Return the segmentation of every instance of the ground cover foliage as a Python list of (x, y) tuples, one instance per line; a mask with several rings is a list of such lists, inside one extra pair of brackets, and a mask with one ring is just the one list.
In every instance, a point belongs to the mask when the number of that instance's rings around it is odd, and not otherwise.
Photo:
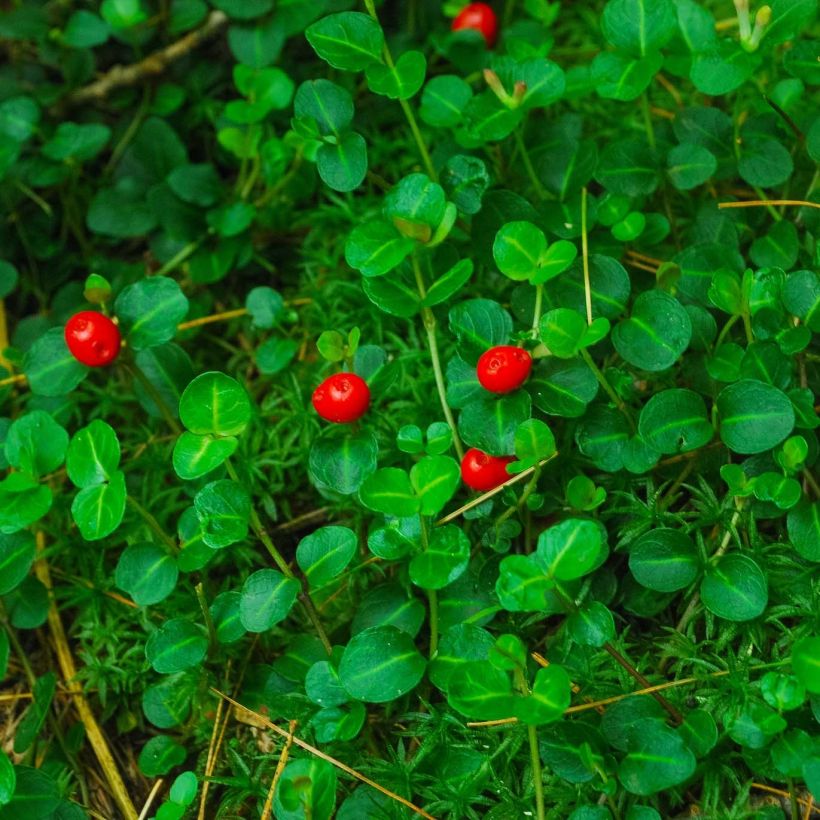
[[(820, 792), (820, 487), (816, 478), (820, 341), (820, 95), (816, 0), (774, 0), (764, 7), (726, 0), (610, 0), (604, 3), (497, 0), (498, 40), (490, 47), (476, 30), (450, 31), (461, 2), (314, 0), (15, 0), (0, 11), (0, 305), (0, 819), (104, 817), (451, 818), (812, 818)], [(82, 309), (115, 316), (124, 344), (113, 364), (87, 368), (66, 347), (64, 324)], [(352, 425), (324, 422), (310, 404), (315, 387), (336, 371), (354, 371), (370, 388), (370, 409)], [(498, 344), (529, 350), (535, 363), (524, 386), (497, 395), (477, 381), (478, 358)], [(478, 493), (461, 483), (459, 460), (470, 447), (510, 460), (502, 488)]]

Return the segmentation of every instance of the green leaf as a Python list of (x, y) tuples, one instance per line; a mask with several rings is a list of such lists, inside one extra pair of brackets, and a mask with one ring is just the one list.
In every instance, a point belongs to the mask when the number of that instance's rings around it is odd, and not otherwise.
[(594, 521), (582, 519), (567, 519), (542, 532), (538, 537), (537, 554), (548, 576), (563, 581), (572, 580), (586, 575), (600, 563), (600, 558), (605, 549), (600, 526)]
[(667, 455), (692, 451), (706, 445), (712, 438), (714, 431), (707, 418), (706, 406), (702, 398), (695, 392), (682, 388), (671, 388), (655, 394), (642, 408), (639, 419), (639, 433), (648, 444), (661, 453)]
[(634, 302), (631, 316), (615, 326), (612, 332), (612, 341), (619, 354), (629, 363), (636, 367), (650, 371), (660, 371), (671, 367), (688, 347), (692, 333), (692, 325), (688, 314), (677, 299), (660, 290), (650, 290), (640, 294)]
[(429, 537), (429, 542), (425, 550), (412, 558), (409, 565), (410, 578), (416, 585), (424, 589), (441, 589), (459, 578), (467, 568), (470, 556), (470, 541), (460, 528), (454, 525), (434, 528)]
[(222, 182), (215, 167), (209, 163), (201, 163), (199, 164), (187, 164), (174, 169), (168, 176), (167, 181), (174, 193), (183, 201), (204, 207), (209, 207), (215, 204), (223, 194), (223, 187)]
[(538, 227), (527, 221), (514, 221), (506, 224), (497, 232), (493, 245), (493, 256), (500, 271), (515, 281), (528, 281), (537, 275), (541, 259), (547, 251), (547, 241), (545, 235)]
[(314, 820), (330, 820), (334, 812), (337, 787), (337, 779), (334, 767), (325, 760), (314, 758), (304, 758), (289, 762), (285, 767), (277, 784), (273, 802), (274, 816), (282, 820), (303, 820), (307, 818)]
[(621, 140), (608, 144), (601, 154), (595, 176), (596, 180), (606, 187), (612, 193), (631, 197), (644, 196), (654, 193), (659, 181), (659, 177), (656, 159), (647, 145), (640, 140)]
[(82, 124), (71, 122), (61, 122), (51, 140), (44, 145), (42, 151), (44, 155), (56, 161), (67, 161), (82, 162), (96, 156), (107, 144), (111, 136), (111, 129), (105, 125), (96, 123)]
[(216, 438), (210, 435), (199, 435), (186, 431), (181, 434), (175, 443), (173, 453), (173, 466), (177, 475), (184, 480), (194, 480), (207, 474), (226, 461), (235, 451), (239, 441), (233, 436)]
[(751, 620), (759, 616), (764, 610), (768, 601), (768, 585), (766, 577), (756, 562), (747, 556), (739, 554), (731, 554), (721, 558), (717, 564), (707, 568), (700, 590), (702, 601), (708, 610), (718, 616), (734, 622), (741, 622)]
[(52, 493), (48, 486), (40, 484), (20, 472), (13, 472), (0, 482), (0, 533), (14, 533), (30, 525), (46, 514), (50, 508), (53, 500)]
[(110, 480), (111, 476), (119, 467), (121, 451), (116, 431), (104, 421), (97, 419), (76, 432), (72, 437), (66, 453), (66, 467), (69, 478), (79, 488), (89, 487)]
[(358, 270), (366, 277), (383, 276), (398, 266), (412, 251), (415, 244), (413, 240), (400, 234), (393, 226), (386, 222), (374, 220), (356, 226), (349, 236), (345, 244), (345, 261), (352, 267)]
[(583, 342), (588, 326), (585, 318), (575, 310), (567, 308), (556, 308), (546, 312), (541, 318), (539, 325), (539, 332), (541, 340), (551, 353), (560, 358), (573, 358), (585, 346)]
[(738, 162), (738, 172), (743, 180), (751, 185), (763, 188), (773, 187), (783, 184), (792, 175), (794, 168), (791, 155), (784, 145), (775, 139), (767, 137), (752, 137), (743, 141)]
[(592, 65), (592, 75), (596, 91), (602, 98), (623, 101), (633, 101), (644, 92), (663, 64), (663, 59), (659, 52), (652, 52), (637, 60), (622, 52), (600, 52), (594, 59)]
[(685, 782), (694, 772), (696, 767), (696, 759), (677, 732), (665, 726), (653, 722), (645, 727), (644, 731), (635, 734), (628, 753), (619, 765), (618, 776), (627, 791), (633, 794), (648, 796)]
[(685, 588), (697, 578), (700, 567), (700, 560), (695, 546), (690, 537), (680, 530), (663, 527), (651, 530), (634, 541), (629, 551), (629, 567), (638, 582), (643, 586), (656, 591), (666, 593)]
[(797, 553), (806, 560), (814, 562), (820, 562), (820, 502), (811, 503), (807, 500), (790, 509), (787, 519), (787, 526), (789, 538)]
[(320, 134), (324, 136), (335, 135), (349, 127), (353, 120), (354, 110), (352, 97), (347, 90), (325, 79), (307, 80), (299, 86), (294, 99), (294, 112), (298, 118), (309, 118), (315, 121), (318, 126)]
[(424, 307), (431, 307), (445, 301), (460, 290), (469, 280), (473, 273), (474, 266), (471, 259), (462, 259), (434, 282), (427, 291), (426, 295), (422, 302)]
[(241, 434), (247, 426), (251, 417), (251, 403), (246, 390), (233, 378), (219, 371), (209, 371), (198, 376), (186, 387), (180, 399), (179, 406), (180, 419), (189, 431), (200, 435), (233, 436)]
[(411, 637), (393, 626), (377, 626), (361, 631), (352, 638), (344, 649), (339, 667), (339, 675), (343, 686), (350, 696), (357, 700), (375, 703), (392, 701), (412, 690), (420, 681), (427, 663), (417, 650)]
[(0, 807), (6, 805), (11, 801), (14, 794), (17, 780), (14, 766), (5, 752), (0, 751)]
[(5, 447), (6, 458), (9, 464), (35, 477), (41, 476), (54, 471), (63, 463), (68, 445), (68, 435), (65, 429), (54, 420), (51, 415), (41, 410), (33, 410), (20, 417), (12, 423), (6, 436)]
[(355, 532), (347, 527), (335, 526), (326, 526), (318, 529), (301, 540), (296, 551), (296, 559), (311, 587), (320, 587), (330, 582), (341, 574), (356, 554), (358, 540)]
[(343, 495), (350, 495), (356, 492), (368, 476), (376, 470), (377, 462), (378, 444), (372, 432), (366, 431), (350, 432), (346, 430), (329, 429), (314, 440), (309, 456), (309, 472), (311, 480), (317, 488), (330, 490)]
[(266, 631), (286, 617), (293, 605), (299, 592), (299, 583), (296, 579), (287, 577), (277, 570), (265, 569), (253, 573), (246, 578), (242, 588), (239, 609), (239, 615), (242, 626), (250, 632), (258, 633)]
[(187, 299), (176, 282), (168, 277), (156, 276), (142, 280), (123, 289), (117, 298), (115, 304), (115, 310), (129, 344), (136, 350), (157, 346), (169, 341), (175, 336), (177, 324), (187, 315), (189, 305)]
[(555, 453), (556, 448), (554, 435), (546, 423), (538, 419), (528, 419), (520, 424), (515, 431), (514, 444), (514, 451), (517, 461), (512, 467), (511, 472), (517, 473), (534, 466)]
[(691, 80), (700, 92), (710, 95), (725, 95), (735, 90), (751, 77), (759, 62), (759, 58), (747, 52), (734, 39), (724, 39), (712, 47), (698, 53), (693, 57), (690, 73)]
[(514, 713), (526, 725), (543, 725), (560, 719), (571, 703), (571, 682), (568, 674), (563, 667), (551, 663), (548, 667), (538, 669), (529, 695), (516, 699)]
[[(193, 365), (186, 351), (172, 342), (138, 351), (135, 358), (136, 365), (147, 379), (164, 402), (167, 409), (174, 417), (178, 417), (179, 400), (185, 387), (194, 377)], [(153, 395), (137, 380), (133, 385), (135, 395), (148, 414), (156, 418), (161, 418), (163, 414)]]
[(453, 75), (441, 75), (431, 79), (426, 85), (421, 99), (420, 116), (425, 123), (437, 127), (450, 127), (458, 124), (462, 119), (464, 108), (472, 96), (472, 91), (469, 85), (460, 77)]
[(451, 707), (467, 717), (482, 720), (500, 719), (512, 716), (515, 708), (515, 697), (508, 674), (484, 661), (471, 661), (458, 666), (453, 672), (449, 681), (448, 702)]
[(484, 161), (478, 158), (461, 154), (457, 154), (449, 158), (442, 171), (442, 185), (449, 199), (453, 201), (461, 213), (473, 215), (481, 209), (482, 197), (489, 185), (491, 180)]
[(128, 546), (119, 558), (115, 573), (115, 582), (118, 587), (128, 593), (139, 606), (148, 606), (158, 603), (168, 597), (175, 588), (179, 573), (175, 560), (157, 545), (150, 543), (136, 543)]
[(89, 49), (102, 44), (108, 39), (110, 32), (109, 25), (94, 13), (84, 10), (79, 10), (72, 13), (68, 20), (62, 33), (62, 42), (69, 47), (79, 49)]
[(411, 516), (420, 510), (420, 499), (415, 493), (408, 474), (403, 470), (391, 467), (379, 469), (364, 480), (359, 490), (359, 498), (362, 504), (369, 509), (388, 515), (403, 517)]
[(387, 194), (384, 201), (384, 214), (399, 230), (403, 235), (412, 237), (427, 242), (432, 236), (432, 232), (438, 227), (445, 215), (446, 199), (443, 188), (423, 173), (413, 173), (402, 178)]
[(436, 515), (452, 497), (460, 483), (460, 472), (458, 463), (452, 457), (440, 455), (428, 455), (419, 460), (410, 470), (410, 482), (420, 501), (420, 514), (429, 516)]
[(376, 62), (370, 63), (366, 68), (366, 76), (369, 88), (375, 93), (394, 99), (406, 100), (414, 96), (420, 89), (424, 82), (426, 71), (426, 60), (422, 52), (413, 50), (401, 54), (392, 67)]
[(247, 490), (240, 484), (234, 481), (224, 479), (212, 482), (204, 486), (195, 496), (194, 503), (196, 514), (203, 531), (203, 542), (213, 549), (220, 549), (231, 545), (245, 538), (248, 532), (248, 524), (251, 508), (251, 501)]
[(360, 185), (367, 173), (367, 147), (364, 138), (356, 132), (350, 131), (337, 138), (334, 144), (325, 143), (320, 146), (316, 155), (318, 173), (323, 181), (332, 189), (343, 192), (352, 191)]
[(776, 446), (790, 434), (795, 424), (794, 410), (788, 397), (776, 387), (748, 378), (725, 387), (717, 397), (716, 405), (720, 419), (720, 438), (733, 452), (744, 454), (762, 453)]
[(529, 394), (522, 389), (500, 397), (483, 397), (473, 400), (463, 408), (458, 421), (458, 431), (465, 443), (495, 456), (505, 456), (514, 453), (516, 431), (519, 426), (530, 418), (531, 410), (531, 400)]
[(667, 156), (667, 173), (672, 183), (676, 189), (684, 191), (690, 190), (704, 183), (713, 176), (717, 168), (717, 160), (709, 150), (701, 145), (690, 143), (682, 143), (671, 150)]
[(583, 361), (562, 361), (556, 357), (549, 357), (546, 361), (536, 366), (527, 386), (536, 407), (550, 415), (571, 418), (582, 416), (587, 406), (596, 396), (599, 386), (595, 376)]
[(511, 555), (502, 559), (495, 589), (501, 606), (508, 611), (514, 612), (523, 611), (539, 612), (546, 608), (548, 595), (555, 586), (546, 574), (544, 569), (533, 556)]
[(155, 671), (161, 674), (168, 674), (184, 671), (198, 665), (204, 659), (207, 649), (207, 640), (203, 628), (187, 619), (178, 618), (166, 621), (162, 626), (150, 635), (145, 647), (145, 656)]
[(384, 45), (384, 35), (379, 24), (366, 14), (358, 12), (343, 12), (325, 17), (308, 27), (305, 33), (306, 38), (318, 56), (335, 68), (350, 71), (360, 71), (375, 63), (380, 62), (382, 49)]
[(487, 631), (471, 624), (464, 623), (452, 626), (441, 635), (438, 651), (428, 666), (428, 675), (432, 683), (443, 692), (447, 693), (450, 680), (460, 667), (472, 660), (486, 661), (495, 640)]
[(196, 774), (191, 771), (187, 771), (176, 777), (170, 789), (169, 794), (171, 801), (180, 805), (185, 806), (192, 804), (196, 796), (198, 788), (198, 782)]
[(14, 753), (19, 754), (26, 752), (33, 744), (41, 730), (48, 716), (56, 688), (56, 676), (54, 672), (48, 672), (35, 681), (33, 687), (33, 701), (17, 725), (14, 738)]
[(609, 0), (604, 9), (602, 21), (603, 32), (606, 39), (611, 45), (639, 56), (644, 56), (652, 51), (656, 51), (668, 42), (676, 31), (676, 21), (675, 6), (671, 0)]
[(487, 299), (472, 299), (455, 305), (449, 312), (449, 326), (451, 331), (457, 338), (459, 355), (470, 365), (475, 365), (482, 354), (489, 348), (508, 342), (512, 329), (512, 319), (507, 311), (497, 302)]
[(585, 646), (601, 647), (615, 637), (615, 625), (612, 613), (604, 604), (598, 601), (593, 601), (578, 609), (567, 618), (566, 626), (568, 633), (574, 641)]
[[(35, 559), (36, 551), (34, 536), (29, 532), (24, 531), (11, 534), (0, 534), (0, 595), (6, 595), (19, 586), (27, 575)], [(0, 674), (0, 680), (4, 677)]]
[(63, 327), (50, 329), (37, 339), (23, 357), (22, 370), (26, 376), (29, 386), (34, 394), (45, 396), (60, 396), (68, 393), (78, 386), (90, 370), (78, 361), (69, 351), (65, 341)]
[(121, 471), (114, 471), (107, 482), (88, 486), (80, 490), (71, 505), (72, 516), (85, 540), (98, 540), (106, 537), (116, 530), (122, 520), (124, 514), (127, 494), (124, 475)]
[(820, 637), (813, 636), (801, 638), (793, 645), (791, 655), (792, 667), (795, 675), (808, 691), (815, 694), (820, 694)]
[(180, 765), (185, 761), (187, 754), (183, 746), (168, 735), (159, 735), (149, 739), (141, 751), (138, 760), (138, 765), (143, 775), (153, 778), (168, 774), (172, 769)]

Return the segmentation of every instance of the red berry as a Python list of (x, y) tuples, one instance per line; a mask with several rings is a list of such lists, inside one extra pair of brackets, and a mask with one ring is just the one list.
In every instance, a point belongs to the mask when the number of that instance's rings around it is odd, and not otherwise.
[(520, 387), (528, 379), (532, 366), (532, 358), (529, 352), (522, 348), (505, 345), (490, 348), (481, 355), (477, 365), (477, 377), (482, 386), (490, 392), (502, 394), (510, 392)]
[(354, 373), (342, 372), (333, 375), (324, 380), (313, 393), (312, 400), (314, 407), (319, 415), (325, 420), (336, 423), (348, 423), (356, 421), (367, 411), (370, 401), (370, 393), (367, 383), (360, 377)]
[(489, 491), (511, 478), (505, 467), (515, 459), (510, 456), (499, 457), (490, 455), (480, 450), (473, 448), (465, 453), (461, 463), (461, 475), (464, 483), (473, 489), (484, 492)]
[(491, 7), (485, 3), (477, 2), (466, 5), (453, 21), (451, 27), (453, 31), (464, 30), (475, 30), (483, 36), (489, 47), (493, 46), (496, 40), (498, 27), (496, 15)]
[(82, 311), (71, 317), (66, 323), (64, 330), (65, 339), (70, 352), (80, 362), (91, 367), (101, 367), (114, 361), (119, 353), (121, 345), (121, 335), (118, 327), (111, 319), (96, 311)]

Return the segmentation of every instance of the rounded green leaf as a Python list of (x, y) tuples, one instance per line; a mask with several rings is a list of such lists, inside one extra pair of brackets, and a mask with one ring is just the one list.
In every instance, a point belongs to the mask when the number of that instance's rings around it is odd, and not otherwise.
[[(177, 326), (187, 314), (189, 305), (177, 282), (167, 277), (155, 276), (140, 281), (124, 288), (117, 298), (115, 304), (115, 311), (130, 346), (136, 350), (153, 347), (169, 341), (175, 336)], [(115, 207), (127, 207), (119, 203)]]
[(223, 644), (233, 643), (241, 638), (247, 631), (242, 624), (240, 615), (241, 593), (232, 589), (218, 594), (214, 599), (209, 609), (214, 625), (217, 640)]
[(473, 400), (463, 408), (458, 421), (458, 431), (465, 443), (495, 456), (511, 455), (514, 451), (516, 430), (531, 416), (531, 398), (525, 390), (518, 390), (512, 393), (499, 397), (483, 397)]
[(239, 606), (239, 615), (242, 626), (250, 632), (264, 632), (285, 618), (293, 605), (299, 592), (299, 581), (287, 577), (277, 570), (263, 569), (249, 575), (243, 584)]
[(539, 535), (537, 547), (537, 554), (548, 575), (559, 580), (570, 580), (581, 577), (591, 571), (599, 562), (601, 555), (605, 548), (600, 525), (593, 521), (584, 519), (567, 519), (559, 524), (552, 526)]
[(317, 55), (335, 68), (350, 71), (358, 71), (380, 61), (384, 40), (384, 35), (380, 26), (367, 14), (360, 12), (344, 12), (328, 15), (307, 28), (305, 36)]
[(466, 570), (470, 556), (470, 541), (459, 527), (453, 525), (441, 526), (431, 532), (426, 549), (413, 557), (409, 565), (410, 578), (416, 585), (424, 589), (441, 589), (456, 580)]
[(179, 574), (175, 559), (157, 545), (150, 543), (139, 543), (128, 546), (119, 559), (115, 573), (115, 582), (118, 587), (128, 593), (139, 606), (148, 606), (158, 603), (166, 598), (175, 588)]
[(791, 660), (795, 676), (805, 687), (807, 691), (816, 694), (820, 694), (820, 637), (804, 637), (795, 643), (792, 649)]
[(346, 430), (328, 429), (315, 439), (310, 451), (308, 468), (312, 482), (320, 489), (330, 490), (343, 495), (351, 495), (359, 489), (366, 478), (376, 470), (377, 464), (378, 445), (373, 433), (365, 430), (350, 432)]
[(768, 601), (768, 583), (765, 575), (756, 562), (747, 556), (739, 554), (731, 554), (721, 558), (717, 564), (707, 569), (700, 588), (701, 598), (705, 606), (714, 614), (727, 620), (738, 622), (748, 621), (757, 617), (763, 612)]
[(617, 325), (612, 332), (612, 341), (619, 354), (629, 363), (636, 367), (650, 371), (662, 371), (672, 366), (688, 347), (692, 333), (691, 321), (686, 311), (677, 299), (660, 290), (651, 290), (640, 294), (634, 303), (631, 316)]
[(676, 30), (676, 20), (675, 6), (672, 0), (609, 0), (604, 9), (602, 24), (604, 35), (610, 44), (636, 55), (643, 56), (660, 48), (672, 37)]
[(104, 421), (97, 419), (76, 432), (71, 439), (66, 455), (66, 467), (69, 478), (78, 487), (82, 488), (108, 481), (119, 465), (121, 452), (118, 438), (114, 429)]
[(6, 753), (0, 750), (0, 808), (10, 802), (14, 794), (17, 780), (14, 766)]
[(71, 392), (88, 374), (89, 368), (79, 362), (69, 351), (65, 341), (63, 327), (50, 329), (36, 340), (23, 357), (22, 370), (33, 393), (45, 396), (60, 396)]
[(574, 641), (585, 646), (600, 647), (615, 637), (615, 625), (612, 613), (604, 604), (598, 601), (594, 601), (581, 607), (567, 618), (566, 626), (568, 633)]
[(705, 403), (699, 395), (691, 390), (680, 388), (673, 388), (656, 393), (642, 409), (639, 418), (639, 432), (646, 443), (664, 455), (682, 453), (697, 449), (708, 443), (714, 434), (714, 430), (708, 420)]
[(375, 62), (366, 67), (366, 76), (369, 88), (375, 93), (394, 99), (406, 100), (414, 96), (419, 90), (424, 82), (427, 64), (423, 52), (412, 50), (399, 55), (393, 66)]
[(416, 495), (407, 472), (397, 468), (384, 468), (378, 470), (364, 480), (359, 490), (359, 499), (367, 508), (388, 515), (399, 517), (411, 516), (420, 510), (420, 500)]
[(233, 436), (216, 438), (210, 435), (199, 435), (186, 431), (180, 435), (175, 444), (173, 452), (173, 463), (174, 469), (178, 476), (185, 480), (193, 480), (207, 474), (226, 461), (236, 450), (239, 441)]
[(250, 399), (245, 389), (232, 377), (217, 371), (210, 371), (197, 376), (186, 388), (180, 400), (179, 407), (180, 419), (190, 432), (202, 435), (232, 436), (242, 434), (251, 418), (251, 406)]
[(63, 462), (68, 445), (68, 435), (65, 429), (43, 410), (33, 410), (23, 415), (12, 423), (6, 436), (5, 445), (6, 457), (10, 465), (33, 476), (40, 476), (56, 470)]
[(209, 483), (198, 492), (194, 499), (194, 508), (203, 532), (202, 537), (204, 542), (213, 549), (221, 549), (246, 538), (251, 508), (251, 501), (247, 488), (234, 481), (224, 479)]
[(658, 528), (643, 534), (631, 546), (629, 556), (629, 567), (638, 582), (643, 586), (659, 592), (673, 592), (684, 588), (693, 582), (698, 575), (700, 563), (695, 545), (689, 537), (680, 530), (668, 528)]
[(366, 222), (355, 227), (345, 243), (345, 261), (352, 267), (358, 270), (366, 277), (383, 276), (398, 266), (412, 251), (415, 244), (413, 240), (400, 234), (392, 225), (384, 221), (376, 220)]
[(334, 767), (327, 761), (313, 757), (292, 760), (285, 767), (277, 783), (273, 802), (274, 816), (279, 820), (330, 820), (334, 813), (337, 787), (337, 777)]
[(508, 674), (485, 661), (470, 661), (458, 666), (453, 672), (449, 680), (448, 702), (453, 709), (468, 717), (480, 720), (490, 720), (506, 718), (513, 715), (515, 706), (515, 697)]
[(504, 225), (497, 233), (493, 245), (493, 256), (500, 271), (515, 281), (527, 281), (537, 274), (541, 259), (547, 250), (547, 241), (545, 235), (538, 227), (527, 221), (514, 221)]
[(203, 628), (187, 619), (178, 618), (166, 621), (162, 626), (150, 635), (145, 647), (145, 655), (154, 670), (162, 674), (169, 674), (183, 671), (198, 665), (204, 659), (207, 649), (207, 640)]
[(411, 637), (393, 626), (378, 626), (363, 630), (353, 637), (345, 648), (339, 667), (339, 674), (343, 687), (354, 699), (367, 702), (380, 703), (394, 700), (413, 689), (421, 681), (427, 663), (417, 650)]
[(355, 532), (348, 527), (336, 526), (328, 526), (320, 528), (300, 541), (296, 551), (296, 560), (306, 577), (311, 587), (319, 587), (331, 581), (342, 573), (353, 558), (356, 552), (358, 540)]
[(422, 457), (410, 470), (410, 482), (420, 500), (420, 511), (422, 515), (435, 516), (452, 497), (460, 483), (460, 471), (458, 463), (452, 457), (440, 455), (430, 455)]
[(820, 502), (810, 503), (806, 501), (790, 510), (787, 519), (787, 527), (790, 540), (798, 554), (805, 559), (814, 562), (820, 562)]
[(80, 490), (71, 506), (72, 517), (86, 540), (98, 540), (108, 536), (120, 525), (124, 514), (127, 495), (124, 473), (117, 471), (110, 476), (109, 482), (91, 485)]
[(667, 156), (667, 172), (674, 187), (682, 191), (690, 190), (707, 181), (715, 172), (717, 168), (717, 161), (713, 154), (704, 146), (692, 143), (682, 143), (671, 150)]
[(526, 725), (543, 725), (560, 719), (571, 703), (571, 682), (568, 674), (564, 668), (556, 664), (551, 664), (547, 667), (538, 669), (529, 695), (516, 699), (514, 713)]
[(349, 131), (338, 137), (334, 144), (326, 143), (320, 146), (316, 155), (317, 170), (322, 180), (333, 190), (344, 192), (352, 191), (360, 185), (367, 172), (368, 163), (366, 142), (360, 134)]
[(140, 771), (147, 777), (154, 778), (168, 774), (174, 768), (182, 764), (187, 756), (185, 749), (177, 741), (166, 735), (158, 735), (150, 739), (141, 750), (138, 760)]
[(621, 762), (618, 769), (618, 776), (625, 789), (631, 793), (641, 795), (651, 795), (684, 782), (694, 773), (696, 766), (696, 758), (676, 731), (654, 721), (645, 723), (641, 731), (635, 733), (627, 755)]
[(732, 451), (742, 454), (753, 454), (765, 452), (783, 441), (792, 431), (795, 421), (794, 409), (788, 397), (776, 387), (756, 380), (746, 379), (727, 386), (718, 396), (716, 404), (720, 418), (720, 438)]
[(0, 534), (0, 595), (6, 595), (18, 586), (27, 575), (34, 561), (36, 553), (35, 541), (32, 533), (25, 531), (8, 534)]

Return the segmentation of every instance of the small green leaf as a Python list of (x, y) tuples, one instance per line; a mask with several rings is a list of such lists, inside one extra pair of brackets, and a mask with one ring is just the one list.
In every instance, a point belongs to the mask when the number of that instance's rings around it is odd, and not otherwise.
[(207, 640), (203, 628), (187, 619), (179, 618), (166, 621), (162, 626), (150, 635), (145, 647), (145, 656), (156, 672), (167, 674), (183, 671), (198, 665), (204, 658), (207, 650)]
[(318, 56), (335, 68), (350, 71), (360, 71), (381, 60), (381, 54), (384, 43), (384, 35), (379, 24), (368, 15), (360, 12), (343, 12), (325, 17), (308, 27), (304, 35)]
[(352, 529), (339, 526), (328, 526), (320, 528), (300, 541), (296, 551), (296, 560), (306, 577), (311, 587), (319, 587), (330, 582), (341, 574), (353, 558), (356, 552), (358, 540)]
[(403, 470), (396, 468), (381, 468), (366, 478), (359, 489), (359, 499), (369, 509), (388, 515), (403, 517), (411, 516), (420, 510), (420, 499), (415, 493), (408, 474)]
[(247, 577), (242, 588), (239, 609), (239, 615), (242, 626), (250, 632), (258, 633), (266, 631), (284, 619), (292, 607), (299, 592), (299, 584), (297, 580), (284, 576), (281, 572), (271, 569), (264, 569), (253, 573)]
[(242, 434), (251, 418), (251, 404), (246, 390), (233, 378), (217, 371), (211, 371), (197, 376), (186, 388), (180, 399), (179, 406), (180, 419), (189, 431), (201, 435), (232, 436)]
[(768, 583), (766, 577), (756, 562), (746, 555), (731, 554), (721, 558), (718, 563), (706, 570), (700, 591), (702, 601), (710, 612), (729, 621), (740, 622), (751, 620), (759, 616), (764, 610), (768, 601)]
[(563, 581), (572, 580), (587, 574), (598, 565), (605, 548), (602, 536), (601, 527), (593, 521), (582, 519), (568, 519), (543, 531), (538, 539), (537, 554), (549, 576)]

